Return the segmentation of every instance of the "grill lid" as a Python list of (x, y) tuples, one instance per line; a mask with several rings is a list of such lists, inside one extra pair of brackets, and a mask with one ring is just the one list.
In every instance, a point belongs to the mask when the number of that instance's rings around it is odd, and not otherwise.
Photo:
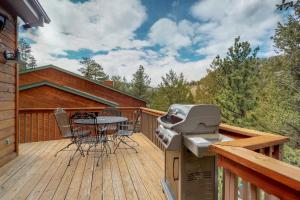
[(170, 107), (166, 115), (158, 118), (158, 122), (166, 128), (182, 133), (215, 133), (218, 131), (218, 127), (221, 122), (221, 116), (219, 107), (215, 105), (206, 104), (196, 105), (172, 104)]

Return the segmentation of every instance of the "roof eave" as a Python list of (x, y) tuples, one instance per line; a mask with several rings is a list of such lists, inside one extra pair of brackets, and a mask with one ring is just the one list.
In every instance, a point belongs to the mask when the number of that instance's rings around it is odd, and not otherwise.
[(10, 7), (13, 12), (23, 20), (27, 27), (32, 27), (43, 26), (45, 22), (46, 23), (50, 23), (50, 19), (47, 14), (38, 1), (39, 0), (21, 0), (15, 1), (9, 0), (5, 0), (6, 4)]

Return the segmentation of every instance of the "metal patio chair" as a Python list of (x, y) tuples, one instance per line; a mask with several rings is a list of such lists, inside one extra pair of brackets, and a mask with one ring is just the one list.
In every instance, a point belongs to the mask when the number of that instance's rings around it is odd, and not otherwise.
[[(99, 142), (98, 128), (96, 114), (93, 112), (84, 112), (78, 111), (73, 114), (70, 119), (71, 121), (72, 127), (75, 127), (80, 128), (84, 130), (89, 130), (90, 132), (90, 134), (82, 139), (81, 142), (81, 144), (88, 144), (89, 146), (87, 150), (87, 155), (88, 155), (91, 148), (94, 147), (96, 148), (96, 146)], [(80, 123), (76, 123), (76, 120), (84, 120)]]
[[(121, 116), (121, 112), (115, 108), (114, 107), (111, 107), (107, 108), (103, 110), (101, 110), (98, 114), (98, 116)], [(105, 127), (100, 127), (99, 131), (104, 131), (115, 134), (118, 129), (118, 125), (116, 124), (111, 124), (113, 125), (109, 125)]]
[[(114, 154), (119, 147), (120, 149), (120, 144), (123, 143), (123, 144), (136, 151), (134, 152), (138, 153), (137, 149), (135, 147), (139, 146), (138, 142), (131, 138), (131, 137), (133, 134), (138, 132), (138, 127), (140, 120), (140, 113), (139, 111), (135, 111), (136, 113), (136, 117), (133, 123), (128, 122), (125, 124), (121, 124), (119, 129), (116, 134), (116, 140), (118, 140), (115, 147), (114, 152)], [(134, 145), (130, 144), (132, 143), (136, 144)]]
[(79, 150), (80, 154), (80, 155), (84, 156), (84, 152), (81, 145), (82, 143), (82, 139), (85, 137), (89, 136), (91, 132), (90, 130), (84, 130), (80, 128), (82, 127), (74, 127), (71, 122), (71, 120), (66, 112), (66, 111), (61, 108), (57, 108), (54, 112), (54, 114), (60, 133), (63, 138), (69, 138), (71, 141), (68, 145), (64, 147), (57, 152), (56, 151), (55, 157), (58, 153), (63, 151), (70, 147), (72, 145), (76, 145), (76, 149), (72, 156), (70, 158), (68, 165), (69, 166), (75, 155)]

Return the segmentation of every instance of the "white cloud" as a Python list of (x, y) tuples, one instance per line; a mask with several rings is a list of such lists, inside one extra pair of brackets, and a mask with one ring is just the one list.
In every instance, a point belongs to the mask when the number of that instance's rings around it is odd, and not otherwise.
[(206, 59), (198, 61), (186, 63), (182, 63), (178, 61), (172, 56), (161, 56), (159, 52), (157, 52), (150, 50), (145, 51), (131, 50), (121, 50), (117, 51), (113, 51), (106, 55), (99, 55), (93, 58), (97, 61), (103, 65), (105, 71), (112, 75), (118, 75), (125, 76), (130, 81), (133, 73), (137, 70), (139, 65), (143, 65), (145, 67), (145, 71), (151, 76), (152, 81), (151, 85), (155, 86), (161, 81), (161, 77), (165, 75), (171, 69), (175, 70), (178, 73), (184, 73), (185, 77), (189, 80), (197, 80), (201, 78), (206, 73), (206, 69), (211, 61), (211, 59)]
[(49, 1), (45, 0), (41, 2), (51, 19), (51, 23), (42, 28), (40, 28), (33, 34), (29, 31), (21, 36), (29, 38), (37, 42), (38, 43), (32, 45), (33, 52), (41, 63), (50, 62), (53, 54), (65, 55), (64, 50), (72, 50), (76, 51), (82, 48), (86, 48), (94, 51), (105, 50), (109, 50), (116, 47), (122, 47), (126, 48), (133, 47), (140, 47), (146, 45), (146, 42), (133, 39), (135, 36), (134, 32), (146, 19), (146, 11), (143, 5), (137, 0), (127, 0), (125, 4), (122, 0), (107, 1), (105, 0), (93, 0), (82, 3), (73, 3), (67, 0), (53, 0)]
[(259, 0), (242, 0), (244, 1), (236, 0), (225, 0), (221, 1), (217, 0), (205, 0), (196, 2), (191, 9), (192, 15), (201, 21), (205, 21), (204, 26), (200, 26), (198, 30), (197, 30), (199, 34), (204, 34), (203, 38), (198, 37), (198, 42), (207, 42), (206, 46), (197, 50), (201, 54), (212, 56), (218, 54), (222, 55), (226, 52), (228, 47), (232, 44), (235, 37), (240, 36), (242, 40), (247, 40), (254, 46), (261, 45), (265, 45), (265, 41), (269, 46), (268, 51), (273, 51), (272, 45), (268, 41), (273, 33), (277, 23), (280, 19), (280, 15), (275, 12), (276, 8), (276, 4), (280, 1), (268, 0), (263, 1)]
[(187, 20), (183, 20), (178, 23), (177, 23), (170, 19), (166, 18), (162, 18), (155, 22), (151, 28), (150, 27), (149, 37), (150, 41), (154, 44), (157, 44), (163, 46), (171, 47), (177, 49), (182, 47), (192, 45), (192, 39), (190, 38), (194, 36), (193, 24)]

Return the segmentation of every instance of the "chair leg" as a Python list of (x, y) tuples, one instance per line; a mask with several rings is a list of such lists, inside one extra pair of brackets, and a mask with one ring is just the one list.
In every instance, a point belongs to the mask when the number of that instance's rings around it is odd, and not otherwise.
[(75, 151), (71, 157), (70, 157), (68, 165), (69, 167), (71, 162), (74, 158), (75, 154), (79, 151), (80, 147), (78, 144), (77, 147)]
[(100, 157), (101, 159), (103, 157), (104, 147), (103, 143), (101, 143), (100, 146), (101, 151), (99, 152), (101, 152), (99, 158), (98, 156), (97, 165), (95, 166), (99, 166)]
[[(137, 149), (133, 146), (129, 145), (126, 141), (123, 140), (124, 136), (123, 136), (118, 139), (120, 140), (117, 146), (114, 151), (114, 154), (116, 150), (119, 146), (121, 142), (126, 145), (130, 148), (134, 150), (135, 150), (136, 153), (138, 153)], [(127, 137), (126, 135), (125, 137)]]
[(87, 150), (87, 155), (89, 155), (90, 150), (92, 147), (96, 148), (96, 144), (90, 144)]
[(72, 142), (58, 151), (56, 153), (54, 156), (56, 157), (58, 153), (59, 153), (70, 147), (72, 145), (76, 143), (73, 141)]
[(127, 138), (136, 144), (136, 146), (139, 146), (139, 143), (130, 137), (128, 136), (125, 137)]
[(83, 148), (82, 147), (82, 143), (81, 139), (78, 139), (78, 141), (76, 143), (78, 147), (79, 153), (80, 151), (81, 156), (85, 157)]
[(121, 142), (121, 138), (119, 138), (119, 141), (116, 146), (113, 153), (115, 153), (115, 152), (119, 146)]

